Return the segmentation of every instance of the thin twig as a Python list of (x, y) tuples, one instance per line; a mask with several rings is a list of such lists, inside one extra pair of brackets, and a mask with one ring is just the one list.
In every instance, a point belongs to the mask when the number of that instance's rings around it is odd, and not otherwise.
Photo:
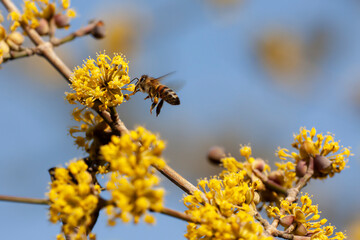
[(177, 186), (182, 189), (182, 190), (188, 194), (192, 194), (196, 191), (199, 191), (199, 189), (197, 188), (192, 184), (184, 178), (174, 170), (170, 167), (167, 164), (165, 167), (161, 168), (157, 167), (159, 166), (154, 165), (155, 168), (162, 174), (166, 177)]
[(100, 21), (93, 21), (87, 25), (68, 35), (60, 39), (54, 37), (50, 40), (54, 47), (55, 46), (59, 46), (63, 44), (73, 40), (76, 38), (80, 37), (85, 36), (91, 33), (92, 31)]
[(49, 200), (45, 199), (32, 198), (22, 197), (8, 196), (4, 195), (0, 195), (0, 201), (5, 201), (21, 203), (36, 204), (44, 205), (48, 205), (49, 204)]
[[(191, 222), (196, 223), (192, 218), (191, 216), (182, 212), (177, 211), (169, 208), (164, 207), (159, 213), (163, 213), (162, 214), (177, 218), (181, 220), (183, 220), (187, 222)], [(154, 210), (149, 209), (152, 211)], [(155, 210), (154, 212), (156, 212)]]
[(258, 170), (256, 169), (253, 170), (253, 171), (256, 176), (262, 181), (267, 188), (271, 190), (282, 194), (287, 195), (287, 189), (277, 184), (270, 181), (269, 180), (267, 177)]
[(38, 53), (39, 51), (35, 48), (27, 48), (21, 51), (10, 51), (9, 53), (5, 53), (3, 56), (4, 61), (13, 60), (26, 57), (32, 56)]

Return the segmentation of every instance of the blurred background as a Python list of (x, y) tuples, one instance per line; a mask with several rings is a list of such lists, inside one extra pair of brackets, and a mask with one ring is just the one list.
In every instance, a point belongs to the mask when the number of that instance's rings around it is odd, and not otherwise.
[[(58, 36), (64, 36), (84, 25), (91, 19), (103, 19), (107, 27), (107, 39), (98, 41), (90, 37), (80, 38), (55, 50), (71, 68), (81, 64), (83, 59), (96, 56), (96, 52), (105, 50), (109, 54), (121, 51), (130, 62), (130, 73), (131, 79), (146, 74), (156, 77), (176, 70), (164, 83), (176, 90), (181, 100), (181, 106), (172, 106), (165, 104), (159, 117), (149, 114), (150, 104), (140, 93), (118, 108), (120, 116), (129, 129), (142, 124), (153, 132), (157, 132), (168, 142), (165, 157), (171, 167), (195, 184), (198, 178), (216, 175), (221, 169), (207, 162), (206, 155), (209, 148), (214, 145), (223, 146), (227, 152), (239, 160), (239, 144), (251, 144), (254, 156), (264, 158), (273, 166), (276, 159), (274, 153), (278, 146), (289, 148), (293, 140), (292, 135), (303, 126), (308, 128), (315, 127), (320, 132), (332, 131), (343, 146), (351, 146), (355, 156), (349, 159), (349, 167), (333, 178), (325, 180), (314, 180), (305, 189), (319, 205), (322, 215), (340, 231), (347, 230), (350, 239), (360, 239), (359, 235), (355, 236), (353, 229), (360, 225), (360, 193), (356, 184), (360, 182), (359, 166), (360, 136), (360, 2), (353, 0), (314, 1), (308, 0), (278, 1), (258, 0), (251, 1), (241, 0), (180, 0), (172, 1), (158, 0), (86, 1), (72, 1), (72, 7), (77, 11), (78, 17), (72, 20), (71, 29), (58, 31)], [(45, 61), (38, 56), (4, 63), (0, 72), (0, 100), (2, 104), (2, 112), (0, 120), (0, 194), (43, 198), (48, 188), (49, 176), (47, 170), (52, 167), (62, 165), (74, 158), (84, 157), (84, 153), (75, 147), (72, 139), (68, 134), (68, 128), (76, 124), (70, 114), (73, 107), (64, 100), (64, 92), (69, 90), (68, 83)], [(47, 221), (47, 208), (42, 206), (0, 202), (0, 227), (2, 239), (53, 239), (60, 230), (60, 225), (54, 225)], [(106, 216), (101, 215), (94, 230), (99, 240), (132, 239), (184, 239), (186, 225), (183, 221), (156, 214), (157, 224), (151, 227), (143, 223), (137, 225), (120, 223), (113, 227), (106, 226)], [(183, 211), (184, 207), (180, 200), (184, 193), (163, 178), (162, 185), (167, 189), (166, 206)], [(5, 9), (0, 5), (1, 12), (5, 13)]]

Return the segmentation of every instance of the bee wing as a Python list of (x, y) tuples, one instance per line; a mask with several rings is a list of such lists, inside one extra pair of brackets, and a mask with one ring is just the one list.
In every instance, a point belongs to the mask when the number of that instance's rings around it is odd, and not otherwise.
[(173, 72), (168, 73), (157, 78), (152, 79), (152, 81), (160, 81), (164, 79), (166, 77), (175, 73), (177, 71), (173, 71)]

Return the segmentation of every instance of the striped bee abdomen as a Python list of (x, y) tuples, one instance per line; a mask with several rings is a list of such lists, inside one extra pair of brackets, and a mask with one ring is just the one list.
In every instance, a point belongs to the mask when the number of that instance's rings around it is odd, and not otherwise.
[(172, 105), (178, 105), (180, 104), (180, 100), (176, 93), (171, 89), (168, 87), (164, 85), (160, 84), (159, 86), (158, 84), (157, 91), (159, 92), (160, 98), (161, 98), (168, 103)]

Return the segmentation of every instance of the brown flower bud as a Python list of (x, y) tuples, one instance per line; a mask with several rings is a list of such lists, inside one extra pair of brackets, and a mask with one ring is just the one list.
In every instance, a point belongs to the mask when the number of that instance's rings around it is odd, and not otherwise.
[(280, 185), (283, 185), (284, 181), (284, 176), (282, 171), (278, 170), (279, 171), (274, 171), (269, 174), (268, 179), (271, 180)]
[(264, 170), (265, 166), (265, 161), (263, 159), (257, 158), (252, 162), (252, 168), (255, 169), (259, 170), (261, 172)]
[(303, 224), (299, 223), (298, 223), (296, 228), (293, 232), (295, 235), (304, 236), (307, 234), (307, 230), (305, 226)]
[(225, 157), (226, 157), (225, 151), (224, 148), (217, 146), (212, 146), (209, 151), (207, 156), (209, 161), (214, 164), (218, 164), (217, 165), (221, 163), (221, 159)]
[(280, 219), (279, 223), (284, 227), (287, 228), (291, 225), (293, 224), (294, 220), (294, 216), (292, 215), (289, 215), (285, 216), (281, 218)]
[(49, 26), (48, 21), (44, 20), (46, 19), (41, 18), (39, 21), (39, 26), (35, 29), (39, 35), (44, 36), (42, 35), (47, 35), (49, 32)]
[(10, 33), (6, 39), (6, 41), (10, 46), (13, 45), (22, 45), (22, 44), (24, 41), (24, 36), (19, 32), (13, 32), (11, 33)]
[(54, 18), (55, 23), (58, 28), (62, 28), (67, 27), (70, 25), (70, 18), (67, 16), (63, 14), (59, 13), (55, 15)]
[(327, 157), (320, 155), (316, 155), (314, 159), (315, 170), (321, 173), (328, 173), (331, 168), (331, 162)]
[(106, 30), (105, 25), (103, 21), (99, 21), (93, 29), (92, 29), (91, 33), (94, 38), (99, 39), (104, 38), (106, 34)]
[(307, 161), (301, 160), (297, 163), (296, 168), (296, 173), (297, 177), (301, 178), (302, 177), (306, 174), (308, 167), (306, 162)]

